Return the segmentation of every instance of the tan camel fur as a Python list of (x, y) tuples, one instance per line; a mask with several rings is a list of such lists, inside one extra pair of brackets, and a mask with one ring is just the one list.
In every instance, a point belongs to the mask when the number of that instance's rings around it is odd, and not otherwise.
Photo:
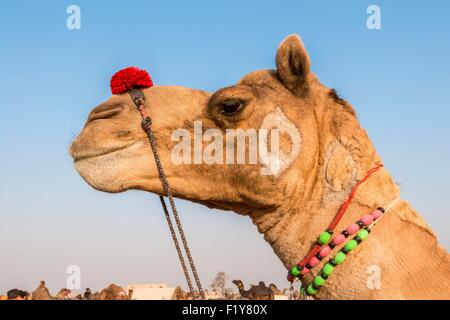
[(125, 291), (122, 287), (119, 286), (114, 284), (110, 284), (109, 286), (103, 289), (100, 293), (98, 297), (98, 300), (129, 300), (131, 299), (131, 295), (127, 295)]
[[(307, 253), (319, 233), (325, 229), (354, 184), (364, 177), (369, 169), (382, 162), (366, 132), (360, 125), (352, 106), (320, 82), (310, 69), (310, 58), (298, 36), (292, 34), (282, 42), (276, 53), (276, 70), (265, 70), (253, 72), (245, 76), (234, 85), (219, 90), (212, 94), (204, 91), (175, 86), (156, 86), (144, 90), (146, 101), (145, 107), (153, 120), (153, 128), (161, 159), (174, 195), (209, 207), (230, 210), (249, 217), (287, 269), (279, 271), (285, 273)], [(400, 201), (383, 218), (366, 241), (350, 254), (344, 264), (338, 267), (316, 297), (324, 299), (450, 299), (450, 262), (448, 253), (437, 241), (436, 237), (418, 213), (406, 201)], [(136, 188), (161, 195), (162, 187), (147, 138), (140, 126), (141, 117), (128, 94), (115, 96), (93, 109), (83, 130), (73, 143), (70, 150), (79, 174), (95, 189), (113, 193)], [(260, 174), (261, 164), (186, 163), (177, 164), (172, 161), (172, 151), (179, 141), (172, 141), (171, 133), (181, 127), (192, 133), (194, 121), (202, 121), (202, 130), (217, 129), (225, 135), (225, 129), (258, 129), (266, 116), (278, 110), (300, 131), (301, 143), (299, 156), (278, 176)], [(400, 196), (398, 187), (384, 167), (372, 176), (358, 191), (344, 218), (337, 228), (338, 232), (361, 216), (380, 206), (385, 206)], [(280, 147), (287, 153), (293, 147), (291, 139), (283, 133), (280, 137)], [(375, 276), (373, 270), (380, 272), (381, 287), (377, 289)]]

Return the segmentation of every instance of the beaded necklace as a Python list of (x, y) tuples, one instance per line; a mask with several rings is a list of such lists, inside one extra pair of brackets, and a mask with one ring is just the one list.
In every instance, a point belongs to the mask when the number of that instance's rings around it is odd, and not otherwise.
[[(380, 207), (369, 214), (364, 215), (354, 223), (349, 226), (340, 233), (332, 237), (335, 228), (345, 213), (351, 201), (352, 201), (359, 186), (363, 183), (374, 173), (384, 166), (380, 164), (368, 171), (365, 177), (356, 184), (352, 189), (346, 201), (342, 204), (333, 220), (326, 230), (320, 234), (312, 249), (303, 260), (290, 269), (287, 279), (292, 285), (295, 280), (301, 280), (306, 275), (326, 257), (328, 256), (335, 247), (344, 243), (344, 245), (335, 256), (326, 262), (318, 274), (314, 277), (312, 282), (305, 286), (302, 286), (300, 292), (304, 298), (314, 296), (317, 292), (325, 283), (328, 278), (333, 272), (336, 266), (340, 265), (346, 260), (347, 254), (354, 250), (359, 244), (368, 238), (372, 229), (381, 218), (385, 212), (391, 208), (396, 200), (390, 203), (386, 208)], [(351, 235), (356, 235), (350, 240), (346, 241)]]

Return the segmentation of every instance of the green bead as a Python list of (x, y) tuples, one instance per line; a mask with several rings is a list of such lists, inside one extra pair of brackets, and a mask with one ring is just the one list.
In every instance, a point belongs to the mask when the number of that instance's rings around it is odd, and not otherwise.
[(345, 253), (341, 252), (338, 252), (334, 258), (334, 262), (337, 264), (341, 264), (345, 261), (346, 257)]
[(297, 265), (293, 267), (290, 271), (291, 275), (295, 277), (299, 276), (300, 274), (300, 270)]
[(349, 252), (353, 250), (358, 244), (355, 240), (350, 240), (350, 241), (346, 243), (344, 248)]
[(325, 279), (322, 279), (324, 278), (320, 276), (316, 276), (313, 281), (313, 282), (316, 286), (320, 287), (325, 283)]
[(334, 271), (334, 267), (329, 263), (326, 263), (323, 268), (322, 270), (323, 274), (326, 274), (324, 275), (328, 276)]
[(309, 284), (306, 291), (307, 291), (307, 293), (311, 295), (315, 295), (317, 292), (317, 290), (313, 288), (312, 284)]
[(366, 238), (369, 236), (369, 232), (365, 229), (360, 230), (357, 234), (357, 236), (362, 240), (368, 239)]
[(319, 237), (319, 241), (321, 244), (325, 244), (328, 243), (331, 238), (331, 234), (329, 232), (325, 231), (326, 232), (321, 233)]

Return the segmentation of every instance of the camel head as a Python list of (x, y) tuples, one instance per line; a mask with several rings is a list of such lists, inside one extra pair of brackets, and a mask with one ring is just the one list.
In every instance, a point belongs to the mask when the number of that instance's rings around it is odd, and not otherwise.
[(232, 283), (238, 287), (239, 288), (244, 288), (243, 282), (240, 280), (232, 280)]
[(66, 288), (62, 288), (58, 293), (56, 296), (58, 299), (63, 299), (69, 295), (70, 293), (71, 295), (71, 290)]
[[(323, 157), (319, 132), (325, 112), (339, 111), (341, 115), (335, 118), (334, 122), (345, 121), (347, 117), (354, 119), (353, 109), (337, 96), (334, 91), (324, 87), (310, 70), (310, 59), (299, 37), (294, 35), (285, 38), (276, 52), (276, 70), (265, 70), (253, 72), (243, 77), (235, 84), (212, 93), (178, 86), (155, 86), (143, 90), (145, 97), (145, 106), (153, 121), (152, 129), (156, 137), (159, 154), (174, 195), (178, 197), (200, 203), (210, 207), (236, 211), (241, 214), (269, 211), (283, 204), (291, 195), (306, 187), (307, 180), (313, 176), (318, 157)], [(142, 129), (140, 115), (128, 94), (113, 96), (92, 110), (83, 129), (70, 148), (78, 172), (92, 187), (105, 192), (120, 192), (130, 189), (139, 189), (161, 194), (162, 188), (146, 134)], [(274, 128), (278, 129), (278, 138), (274, 141)], [(277, 150), (271, 149), (277, 142)]]
[[(311, 71), (310, 57), (299, 37), (293, 34), (283, 41), (276, 52), (276, 70), (260, 70), (246, 75), (235, 84), (212, 93), (194, 89), (174, 86), (155, 86), (142, 90), (145, 96), (145, 109), (152, 119), (152, 127), (159, 155), (174, 196), (215, 208), (230, 210), (249, 216), (286, 267), (290, 268), (300, 260), (333, 217), (355, 182), (363, 178), (368, 171), (381, 161), (365, 131), (360, 126), (353, 108), (332, 90), (323, 85)], [(163, 195), (162, 186), (147, 136), (141, 127), (141, 116), (129, 94), (115, 95), (92, 110), (83, 129), (70, 148), (78, 172), (93, 187), (104, 192), (121, 192), (132, 188)], [(399, 278), (399, 274), (412, 274), (392, 265), (415, 265), (418, 274), (424, 273), (422, 267), (426, 264), (430, 275), (415, 278), (418, 284), (408, 287), (396, 297), (410, 297), (417, 292), (425, 296), (448, 291), (446, 282), (434, 282), (435, 292), (425, 293), (423, 287), (434, 288), (430, 284), (437, 274), (449, 273), (448, 254), (439, 248), (435, 238), (418, 215), (408, 204), (402, 202), (384, 221), (383, 231), (374, 233), (361, 256), (350, 267), (340, 268), (341, 276), (332, 278), (328, 291), (322, 291), (326, 297), (370, 298), (373, 294), (367, 287), (367, 282), (354, 274), (363, 274), (366, 267), (362, 262), (377, 264), (396, 262), (383, 269), (383, 291), (382, 297), (386, 297), (411, 279)], [(347, 225), (370, 210), (399, 198), (399, 189), (387, 171), (382, 169), (370, 178), (358, 191), (342, 223)], [(398, 248), (389, 244), (403, 242), (405, 235), (409, 235), (410, 243), (425, 244)], [(435, 259), (434, 250), (440, 250), (441, 260)], [(243, 290), (242, 281), (232, 282)], [(429, 267), (430, 261), (435, 261), (434, 268)]]

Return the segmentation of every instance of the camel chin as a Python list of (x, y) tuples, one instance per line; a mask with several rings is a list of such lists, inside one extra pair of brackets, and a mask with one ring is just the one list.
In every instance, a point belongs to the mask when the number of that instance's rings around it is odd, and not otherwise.
[[(74, 164), (77, 171), (84, 180), (92, 187), (97, 190), (110, 193), (117, 193), (132, 189), (138, 189), (142, 188), (141, 184), (143, 183), (137, 174), (135, 150), (141, 147), (134, 145), (130, 147), (102, 155), (75, 160)], [(148, 159), (141, 159), (144, 161), (148, 161)]]

